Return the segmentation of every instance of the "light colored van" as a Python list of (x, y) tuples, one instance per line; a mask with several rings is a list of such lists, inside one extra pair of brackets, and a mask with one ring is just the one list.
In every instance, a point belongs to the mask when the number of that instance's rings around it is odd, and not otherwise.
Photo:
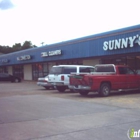
[(68, 90), (69, 82), (69, 75), (72, 73), (87, 73), (94, 72), (94, 66), (78, 65), (57, 65), (52, 67), (48, 76), (48, 82), (55, 86), (55, 88), (60, 92), (64, 92), (67, 88)]

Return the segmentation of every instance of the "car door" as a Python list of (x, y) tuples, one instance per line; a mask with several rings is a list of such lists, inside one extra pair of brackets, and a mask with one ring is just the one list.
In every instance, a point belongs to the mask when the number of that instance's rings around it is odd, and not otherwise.
[(9, 74), (5, 73), (1, 73), (0, 76), (0, 81), (9, 81)]
[(127, 72), (125, 67), (118, 67), (119, 74), (117, 75), (116, 76), (116, 82), (118, 86), (118, 88), (123, 89), (128, 89), (128, 77)]
[(138, 88), (140, 84), (140, 76), (136, 74), (133, 70), (128, 67), (121, 67), (119, 68), (120, 74), (120, 80), (121, 84), (120, 82), (121, 85), (119, 85), (123, 88), (128, 89)]
[(140, 79), (140, 75), (137, 75), (132, 69), (128, 68), (126, 68), (127, 74), (127, 81), (128, 87), (129, 89), (133, 88), (131, 89), (136, 88), (138, 88), (140, 84), (140, 80), (138, 79)]

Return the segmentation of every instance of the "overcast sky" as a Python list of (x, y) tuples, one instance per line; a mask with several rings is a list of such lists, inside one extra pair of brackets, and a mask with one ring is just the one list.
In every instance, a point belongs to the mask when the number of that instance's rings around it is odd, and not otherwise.
[(33, 45), (41, 46), (41, 42), (44, 42), (44, 44), (50, 44), (54, 43), (73, 39), (86, 36), (104, 32), (122, 28), (140, 24), (140, 0), (0, 0), (0, 45), (7, 45), (11, 46), (17, 43), (22, 43), (27, 40), (27, 41), (31, 41)]

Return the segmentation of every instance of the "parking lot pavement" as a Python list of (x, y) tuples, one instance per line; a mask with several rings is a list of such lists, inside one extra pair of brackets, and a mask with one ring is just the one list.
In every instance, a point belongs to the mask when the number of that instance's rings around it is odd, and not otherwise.
[[(129, 138), (133, 128), (135, 133), (140, 130), (140, 109), (139, 104), (140, 94), (136, 92), (130, 93), (113, 93), (111, 96), (104, 98), (92, 94), (87, 97), (83, 97), (77, 93), (70, 93), (68, 90), (64, 93), (60, 93), (55, 90), (46, 90), (42, 87), (38, 87), (35, 82), (24, 82), (20, 83), (0, 83), (0, 140), (60, 140), (64, 139), (65, 140), (104, 140), (119, 140), (117, 139), (125, 140), (129, 140)], [(140, 137), (135, 138), (135, 134), (132, 139), (140, 139)]]

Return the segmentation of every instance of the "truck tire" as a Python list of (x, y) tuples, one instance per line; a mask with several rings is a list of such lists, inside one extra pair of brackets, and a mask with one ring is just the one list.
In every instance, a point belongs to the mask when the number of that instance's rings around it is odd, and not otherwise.
[(89, 92), (90, 91), (83, 90), (79, 90), (80, 95), (85, 96), (87, 96)]
[(13, 83), (19, 83), (21, 81), (17, 78), (13, 79), (10, 81)]
[(110, 92), (110, 88), (111, 88), (109, 83), (104, 83), (102, 84), (101, 85), (99, 90), (99, 94), (104, 97), (105, 97), (109, 96)]
[(56, 87), (59, 92), (64, 92), (66, 89), (66, 87), (57, 87), (59, 86)]

